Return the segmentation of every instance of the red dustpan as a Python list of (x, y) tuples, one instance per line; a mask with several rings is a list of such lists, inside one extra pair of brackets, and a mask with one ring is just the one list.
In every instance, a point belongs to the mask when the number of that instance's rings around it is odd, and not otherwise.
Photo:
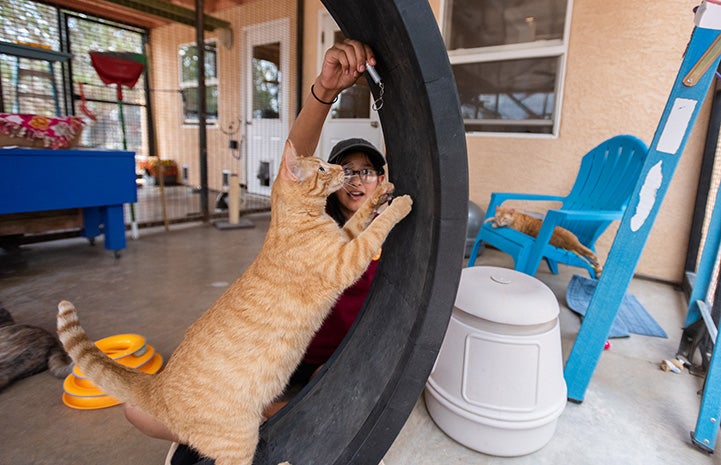
[[(89, 53), (91, 59), (91, 63), (100, 78), (104, 84), (109, 85), (115, 84), (117, 88), (117, 98), (122, 135), (123, 150), (127, 150), (127, 141), (125, 123), (123, 111), (123, 105), (122, 86), (124, 85), (129, 88), (133, 88), (137, 82), (143, 71), (146, 63), (146, 57), (142, 54), (130, 52), (103, 52), (93, 51)], [(137, 222), (135, 216), (134, 206), (130, 204), (131, 217), (132, 237), (137, 240), (138, 237)]]
[(103, 83), (107, 85), (114, 84), (118, 85), (119, 87), (123, 85), (129, 88), (133, 88), (137, 82), (144, 69), (146, 61), (145, 56), (141, 54), (128, 52), (96, 52), (89, 52), (92, 65), (98, 74)]

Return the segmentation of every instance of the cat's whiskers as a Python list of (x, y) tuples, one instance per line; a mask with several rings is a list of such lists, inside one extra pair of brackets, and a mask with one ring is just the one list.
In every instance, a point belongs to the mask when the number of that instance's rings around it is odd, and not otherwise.
[(348, 186), (353, 186), (352, 182), (351, 181), (352, 177), (346, 177), (342, 186), (341, 186), (343, 190), (350, 194), (351, 192), (351, 190), (349, 190)]

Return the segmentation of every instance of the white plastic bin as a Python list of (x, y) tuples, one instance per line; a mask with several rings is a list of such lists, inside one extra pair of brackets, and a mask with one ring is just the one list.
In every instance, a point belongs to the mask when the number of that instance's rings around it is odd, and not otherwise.
[(450, 323), (435, 365), (426, 386), (425, 399), (430, 416), (449, 437), (474, 450), (495, 456), (518, 456), (535, 452), (547, 444), (554, 433), (558, 419), (566, 405), (566, 387), (563, 374), (558, 302), (550, 289), (535, 278), (510, 269), (479, 266), (463, 269)]

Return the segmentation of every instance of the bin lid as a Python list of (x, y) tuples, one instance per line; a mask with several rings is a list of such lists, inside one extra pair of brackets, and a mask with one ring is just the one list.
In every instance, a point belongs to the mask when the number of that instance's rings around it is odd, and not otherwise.
[(463, 269), (454, 307), (464, 312), (485, 320), (503, 324), (523, 326), (541, 324), (554, 320), (559, 315), (559, 304), (551, 289), (537, 279), (526, 274), (510, 269), (488, 266), (476, 266)]

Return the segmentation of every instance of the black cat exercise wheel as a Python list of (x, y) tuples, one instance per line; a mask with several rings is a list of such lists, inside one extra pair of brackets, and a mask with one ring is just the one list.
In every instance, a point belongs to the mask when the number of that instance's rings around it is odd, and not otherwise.
[[(393, 231), (386, 242), (373, 285), (360, 316), (344, 341), (317, 377), (283, 409), (263, 425), (254, 464), (273, 465), (286, 461), (294, 465), (376, 465), (383, 457), (406, 421), (424, 387), (441, 345), (452, 310), (463, 262), (468, 204), (468, 174), (465, 136), (454, 79), (444, 44), (428, 2), (423, 0), (322, 0), (345, 35), (369, 44), (376, 55), (378, 72), (384, 83), (383, 106), (379, 110), (386, 144), (389, 169), (398, 194), (410, 194), (414, 200), (413, 211)], [(376, 96), (379, 89), (370, 82)]]

